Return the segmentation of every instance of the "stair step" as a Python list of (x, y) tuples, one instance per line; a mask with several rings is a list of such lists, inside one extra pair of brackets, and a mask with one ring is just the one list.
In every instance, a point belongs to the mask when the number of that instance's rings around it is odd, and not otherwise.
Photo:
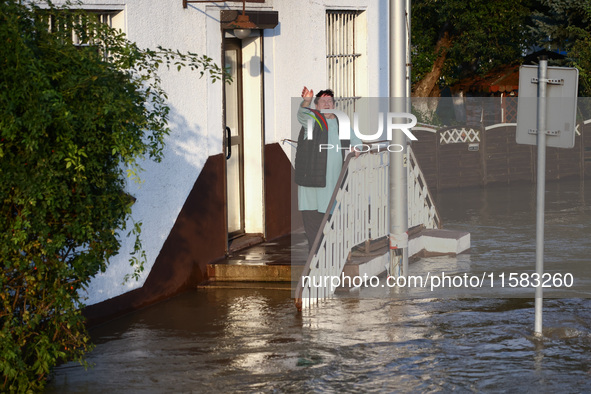
[[(235, 282), (292, 282), (292, 268), (291, 264), (260, 264), (220, 263), (213, 263), (208, 266), (208, 276), (210, 281)], [(293, 270), (293, 274), (300, 275), (304, 265), (299, 265)]]
[(240, 282), (232, 281), (228, 282), (222, 281), (217, 281), (211, 282), (197, 286), (198, 289), (246, 289), (250, 290), (254, 289), (259, 290), (281, 290), (290, 291), (296, 286), (289, 282)]
[[(288, 239), (280, 242), (264, 243), (244, 250), (226, 259), (208, 265), (208, 271), (209, 282), (211, 286), (224, 282), (229, 283), (268, 282), (285, 283), (297, 282), (302, 274), (304, 263), (291, 264), (291, 245)], [(411, 258), (441, 255), (457, 255), (470, 249), (470, 233), (443, 229), (421, 229), (410, 235), (408, 250)], [(364, 247), (357, 248), (352, 252), (349, 260), (345, 266), (343, 273), (348, 276), (377, 276), (384, 273), (389, 262), (388, 247), (387, 243), (379, 239), (372, 248), (370, 253), (363, 253)]]

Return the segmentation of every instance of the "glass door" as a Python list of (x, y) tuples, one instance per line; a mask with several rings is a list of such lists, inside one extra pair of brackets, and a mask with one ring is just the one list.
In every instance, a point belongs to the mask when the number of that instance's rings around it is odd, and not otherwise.
[(244, 208), (244, 180), (243, 135), (242, 96), (242, 66), (241, 41), (236, 39), (224, 39), (224, 64), (226, 69), (232, 77), (232, 84), (225, 83), (225, 129), (224, 133), (226, 152), (226, 178), (228, 225), (228, 234), (229, 240), (245, 233)]

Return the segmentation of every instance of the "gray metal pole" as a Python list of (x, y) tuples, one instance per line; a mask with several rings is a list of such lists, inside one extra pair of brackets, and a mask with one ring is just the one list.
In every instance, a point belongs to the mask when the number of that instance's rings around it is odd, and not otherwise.
[[(405, 110), (408, 114), (412, 112), (411, 97), (411, 0), (405, 0), (405, 56), (406, 54), (405, 63), (405, 71), (406, 75), (405, 84)], [(409, 262), (408, 247), (404, 249), (403, 258), (403, 267), (402, 269), (404, 276), (408, 275), (409, 270), (408, 266)], [(405, 233), (408, 231), (408, 172), (406, 172), (405, 181), (405, 193), (407, 202), (406, 217)], [(407, 144), (411, 143), (406, 137)], [(406, 159), (404, 163), (408, 164), (408, 159)], [(406, 148), (408, 145), (402, 145)]]
[(536, 272), (539, 276), (540, 284), (535, 290), (535, 335), (542, 336), (543, 289), (541, 285), (544, 269), (544, 243), (545, 199), (546, 138), (546, 98), (547, 76), (547, 58), (543, 56), (539, 59), (538, 76), (538, 90), (537, 113), (537, 200), (536, 223)]
[[(408, 242), (406, 237), (408, 229), (407, 174), (406, 162), (407, 152), (407, 137), (401, 130), (393, 130), (392, 143), (402, 145), (403, 152), (390, 152), (389, 157), (390, 161), (389, 172), (389, 190), (390, 222), (391, 268), (395, 266), (394, 261), (402, 262), (402, 275), (407, 275), (408, 265)], [(390, 84), (389, 88), (391, 112), (401, 113), (406, 111), (406, 61), (407, 57), (406, 48), (406, 19), (405, 10), (406, 0), (390, 0), (390, 22), (389, 35), (390, 51), (389, 55), (390, 69)], [(399, 269), (394, 272), (390, 271), (392, 275), (398, 275)], [(403, 119), (401, 123), (408, 122)], [(396, 249), (391, 248), (396, 245)]]
[(406, 112), (411, 113), (412, 108), (411, 105), (411, 90), (412, 86), (411, 81), (411, 69), (412, 65), (411, 52), (411, 0), (406, 0), (406, 27), (405, 31), (406, 43), (406, 95), (407, 101)]

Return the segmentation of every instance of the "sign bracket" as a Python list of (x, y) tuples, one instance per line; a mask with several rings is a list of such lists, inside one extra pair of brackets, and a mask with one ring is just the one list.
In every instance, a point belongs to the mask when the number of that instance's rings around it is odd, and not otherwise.
[[(541, 82), (546, 82), (546, 84), (555, 85), (564, 85), (564, 79), (549, 79), (545, 78), (541, 80), (543, 81)], [(531, 80), (531, 83), (534, 84), (538, 84), (539, 81), (537, 77), (533, 77)]]
[[(550, 131), (552, 130), (546, 130), (548, 131), (544, 131), (543, 134), (551, 136), (559, 136), (561, 132), (560, 130)], [(532, 135), (536, 135), (538, 134), (538, 130), (534, 129), (528, 129), (528, 134)]]

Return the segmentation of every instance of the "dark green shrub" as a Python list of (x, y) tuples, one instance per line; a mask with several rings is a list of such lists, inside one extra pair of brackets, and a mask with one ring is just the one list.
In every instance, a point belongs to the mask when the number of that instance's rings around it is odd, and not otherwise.
[[(221, 78), (221, 71), (209, 58), (191, 54), (185, 55), (160, 48), (156, 51), (141, 50), (122, 35), (83, 13), (54, 8), (44, 9), (22, 5), (17, 1), (0, 1), (0, 283), (2, 290), (0, 297), (0, 391), (36, 391), (42, 388), (53, 366), (62, 361), (83, 360), (83, 356), (91, 347), (80, 309), (82, 305), (79, 293), (97, 273), (105, 270), (109, 260), (120, 248), (119, 230), (124, 229), (133, 199), (123, 191), (127, 168), (135, 171), (138, 159), (146, 157), (160, 161), (164, 138), (170, 132), (167, 126), (168, 106), (156, 72), (159, 65), (186, 66), (207, 74), (214, 80)], [(76, 32), (85, 46), (73, 46), (71, 31)]]

